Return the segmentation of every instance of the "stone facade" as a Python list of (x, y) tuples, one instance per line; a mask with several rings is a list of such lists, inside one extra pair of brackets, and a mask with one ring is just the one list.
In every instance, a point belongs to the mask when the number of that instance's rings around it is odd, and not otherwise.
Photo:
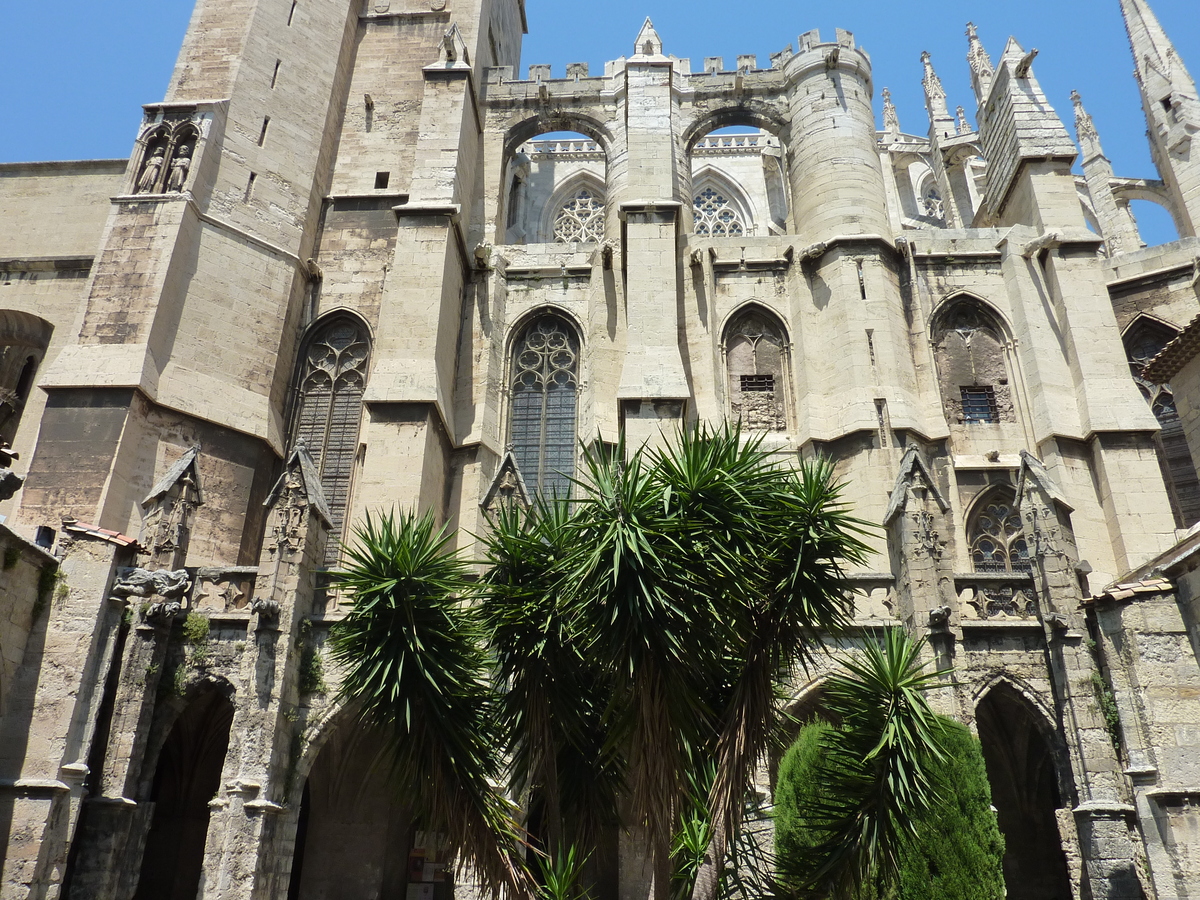
[[(564, 486), (583, 441), (646, 443), (689, 423), (739, 417), (784, 464), (821, 453), (834, 459), (858, 515), (881, 526), (854, 605), (862, 629), (901, 622), (959, 674), (936, 701), (980, 734), (1008, 852), (1004, 867), (1013, 898), (1184, 898), (1200, 893), (1200, 618), (1189, 528), (1200, 520), (1198, 372), (1150, 362), (1200, 311), (1200, 98), (1145, 0), (1122, 0), (1160, 180), (1117, 178), (1080, 96), (1073, 98), (1077, 147), (1015, 40), (993, 58), (972, 25), (966, 39), (979, 127), (950, 109), (932, 58), (923, 58), (929, 132), (907, 134), (886, 90), (880, 130), (870, 58), (849, 32), (807, 33), (768, 62), (675, 59), (647, 20), (629, 54), (594, 74), (583, 64), (517, 74), (525, 18), (522, 0), (199, 1), (165, 100), (147, 105), (130, 160), (0, 166), (0, 431), (20, 455), (25, 484), (6, 501), (0, 593), (0, 898), (450, 898), (446, 853), (388, 794), (378, 751), (335, 700), (339, 674), (323, 657), (329, 629), (344, 613), (326, 583), (348, 525), (373, 508), (417, 507), (456, 527), (464, 551), (491, 506)], [(598, 849), (597, 900), (645, 898), (645, 850), (630, 830)], [(1144, 248), (1127, 205), (1148, 198), (1170, 209), (1182, 239)], [(797, 712), (818, 708), (821, 678), (795, 688)]]

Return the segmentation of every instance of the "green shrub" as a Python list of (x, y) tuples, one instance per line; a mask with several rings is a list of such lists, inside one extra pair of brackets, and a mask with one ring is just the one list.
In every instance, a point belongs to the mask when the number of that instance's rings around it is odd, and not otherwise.
[[(941, 769), (937, 786), (942, 798), (931, 814), (915, 821), (916, 835), (906, 843), (901, 854), (899, 888), (894, 900), (1003, 900), (1005, 893), (1001, 864), (1004, 846), (991, 805), (989, 784), (979, 743), (962, 724), (944, 718), (947, 731), (944, 744), (948, 759)], [(806, 813), (822, 800), (821, 784), (813, 775), (824, 752), (823, 736), (833, 727), (821, 721), (805, 726), (780, 765), (775, 802), (776, 848), (781, 870), (786, 871), (788, 861), (818, 844), (823, 836), (806, 817)], [(863, 889), (856, 900), (880, 900), (871, 889)]]
[(199, 613), (189, 611), (183, 623), (182, 630), (184, 639), (193, 646), (197, 647), (207, 642), (209, 636), (210, 624), (208, 618)]

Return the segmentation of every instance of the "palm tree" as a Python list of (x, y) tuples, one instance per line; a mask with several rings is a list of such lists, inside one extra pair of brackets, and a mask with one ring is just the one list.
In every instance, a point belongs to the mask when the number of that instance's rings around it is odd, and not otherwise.
[(945, 672), (931, 671), (921, 659), (922, 642), (912, 642), (902, 628), (890, 628), (877, 640), (865, 640), (860, 657), (850, 657), (842, 661), (844, 670), (831, 677), (824, 688), (824, 710), (838, 725), (822, 731), (820, 747), (806, 787), (806, 808), (790, 812), (802, 816), (821, 839), (808, 848), (794, 848), (779, 859), (781, 885), (802, 896), (832, 897), (836, 900), (890, 896), (900, 871), (902, 848), (915, 835), (915, 823), (928, 814), (938, 800), (937, 773), (945, 758), (946, 729), (928, 704), (927, 692), (945, 685)]
[[(671, 840), (684, 812), (690, 775), (709, 758), (717, 760), (706, 804), (711, 816), (709, 850), (699, 867), (695, 897), (714, 897), (730, 839), (738, 829), (744, 795), (778, 717), (777, 690), (817, 649), (822, 635), (841, 631), (849, 622), (844, 565), (863, 559), (862, 526), (848, 515), (829, 463), (813, 462), (794, 469), (775, 465), (759, 439), (746, 439), (736, 425), (695, 429), (664, 450), (588, 454), (574, 507), (541, 505), (527, 515), (501, 515), (488, 539), (490, 564), (484, 600), (510, 696), (505, 701), (518, 783), (539, 783), (548, 798), (560, 795), (582, 775), (611, 795), (622, 769), (633, 815), (647, 830), (660, 898), (671, 889)], [(605, 778), (596, 779), (582, 766), (551, 771), (564, 749), (602, 764)], [(581, 691), (567, 670), (583, 660), (588, 682), (607, 693)]]
[(501, 772), (501, 761), (492, 737), (495, 701), (482, 624), (469, 598), (471, 584), (465, 562), (445, 550), (452, 534), (437, 528), (431, 515), (398, 514), (369, 515), (355, 528), (354, 543), (346, 548), (346, 567), (334, 580), (349, 593), (352, 603), (350, 614), (331, 631), (332, 657), (344, 670), (339, 696), (359, 710), (363, 723), (382, 732), (392, 753), (395, 776), (429, 829), (446, 832), (452, 845), (470, 857), (484, 887), (497, 894), (506, 889), (518, 897), (528, 893), (528, 880), (519, 862), (520, 835), (511, 806), (493, 786)]

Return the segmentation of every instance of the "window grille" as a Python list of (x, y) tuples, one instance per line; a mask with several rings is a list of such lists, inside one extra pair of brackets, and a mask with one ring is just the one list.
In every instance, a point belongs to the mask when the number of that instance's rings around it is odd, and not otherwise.
[(744, 375), (740, 376), (741, 388), (742, 392), (773, 392), (775, 388), (773, 375)]
[(559, 210), (554, 222), (554, 241), (560, 243), (587, 242), (599, 242), (603, 240), (605, 206), (604, 199), (589, 188), (583, 188), (572, 195)]
[(510, 436), (514, 456), (526, 485), (533, 491), (547, 495), (564, 497), (568, 495), (575, 464), (577, 438), (578, 342), (573, 328), (558, 316), (544, 315), (532, 322), (516, 343), (513, 360)]
[(357, 452), (363, 395), (369, 356), (369, 345), (364, 327), (354, 321), (341, 319), (332, 323), (316, 334), (309, 344), (303, 359), (304, 373), (301, 380), (293, 440), (304, 440), (320, 472), (323, 492), (330, 511), (332, 528), (324, 562), (328, 568), (337, 563), (345, 529), (345, 520)]
[(785, 344), (781, 329), (766, 312), (752, 308), (733, 319), (726, 332), (725, 345), (733, 416), (740, 419), (745, 427), (750, 430), (785, 431), (787, 426), (783, 387)]
[(694, 196), (694, 213), (695, 225), (694, 230), (697, 235), (711, 235), (715, 236), (740, 235), (745, 234), (745, 225), (740, 215), (727, 198), (709, 186)]
[(961, 387), (963, 421), (968, 424), (977, 423), (999, 423), (999, 416), (994, 387), (987, 385), (983, 386)]
[(1031, 564), (1020, 518), (1015, 509), (1015, 497), (1009, 489), (996, 492), (993, 496), (973, 518), (969, 531), (973, 569), (978, 572), (1000, 573), (1009, 572), (1032, 572)]

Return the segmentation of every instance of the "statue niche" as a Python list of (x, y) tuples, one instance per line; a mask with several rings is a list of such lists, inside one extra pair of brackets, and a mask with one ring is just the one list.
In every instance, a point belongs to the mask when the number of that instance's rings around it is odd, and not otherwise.
[(142, 149), (140, 165), (133, 189), (134, 194), (182, 193), (187, 185), (199, 133), (196, 127), (189, 119), (156, 123), (144, 132), (138, 143)]

